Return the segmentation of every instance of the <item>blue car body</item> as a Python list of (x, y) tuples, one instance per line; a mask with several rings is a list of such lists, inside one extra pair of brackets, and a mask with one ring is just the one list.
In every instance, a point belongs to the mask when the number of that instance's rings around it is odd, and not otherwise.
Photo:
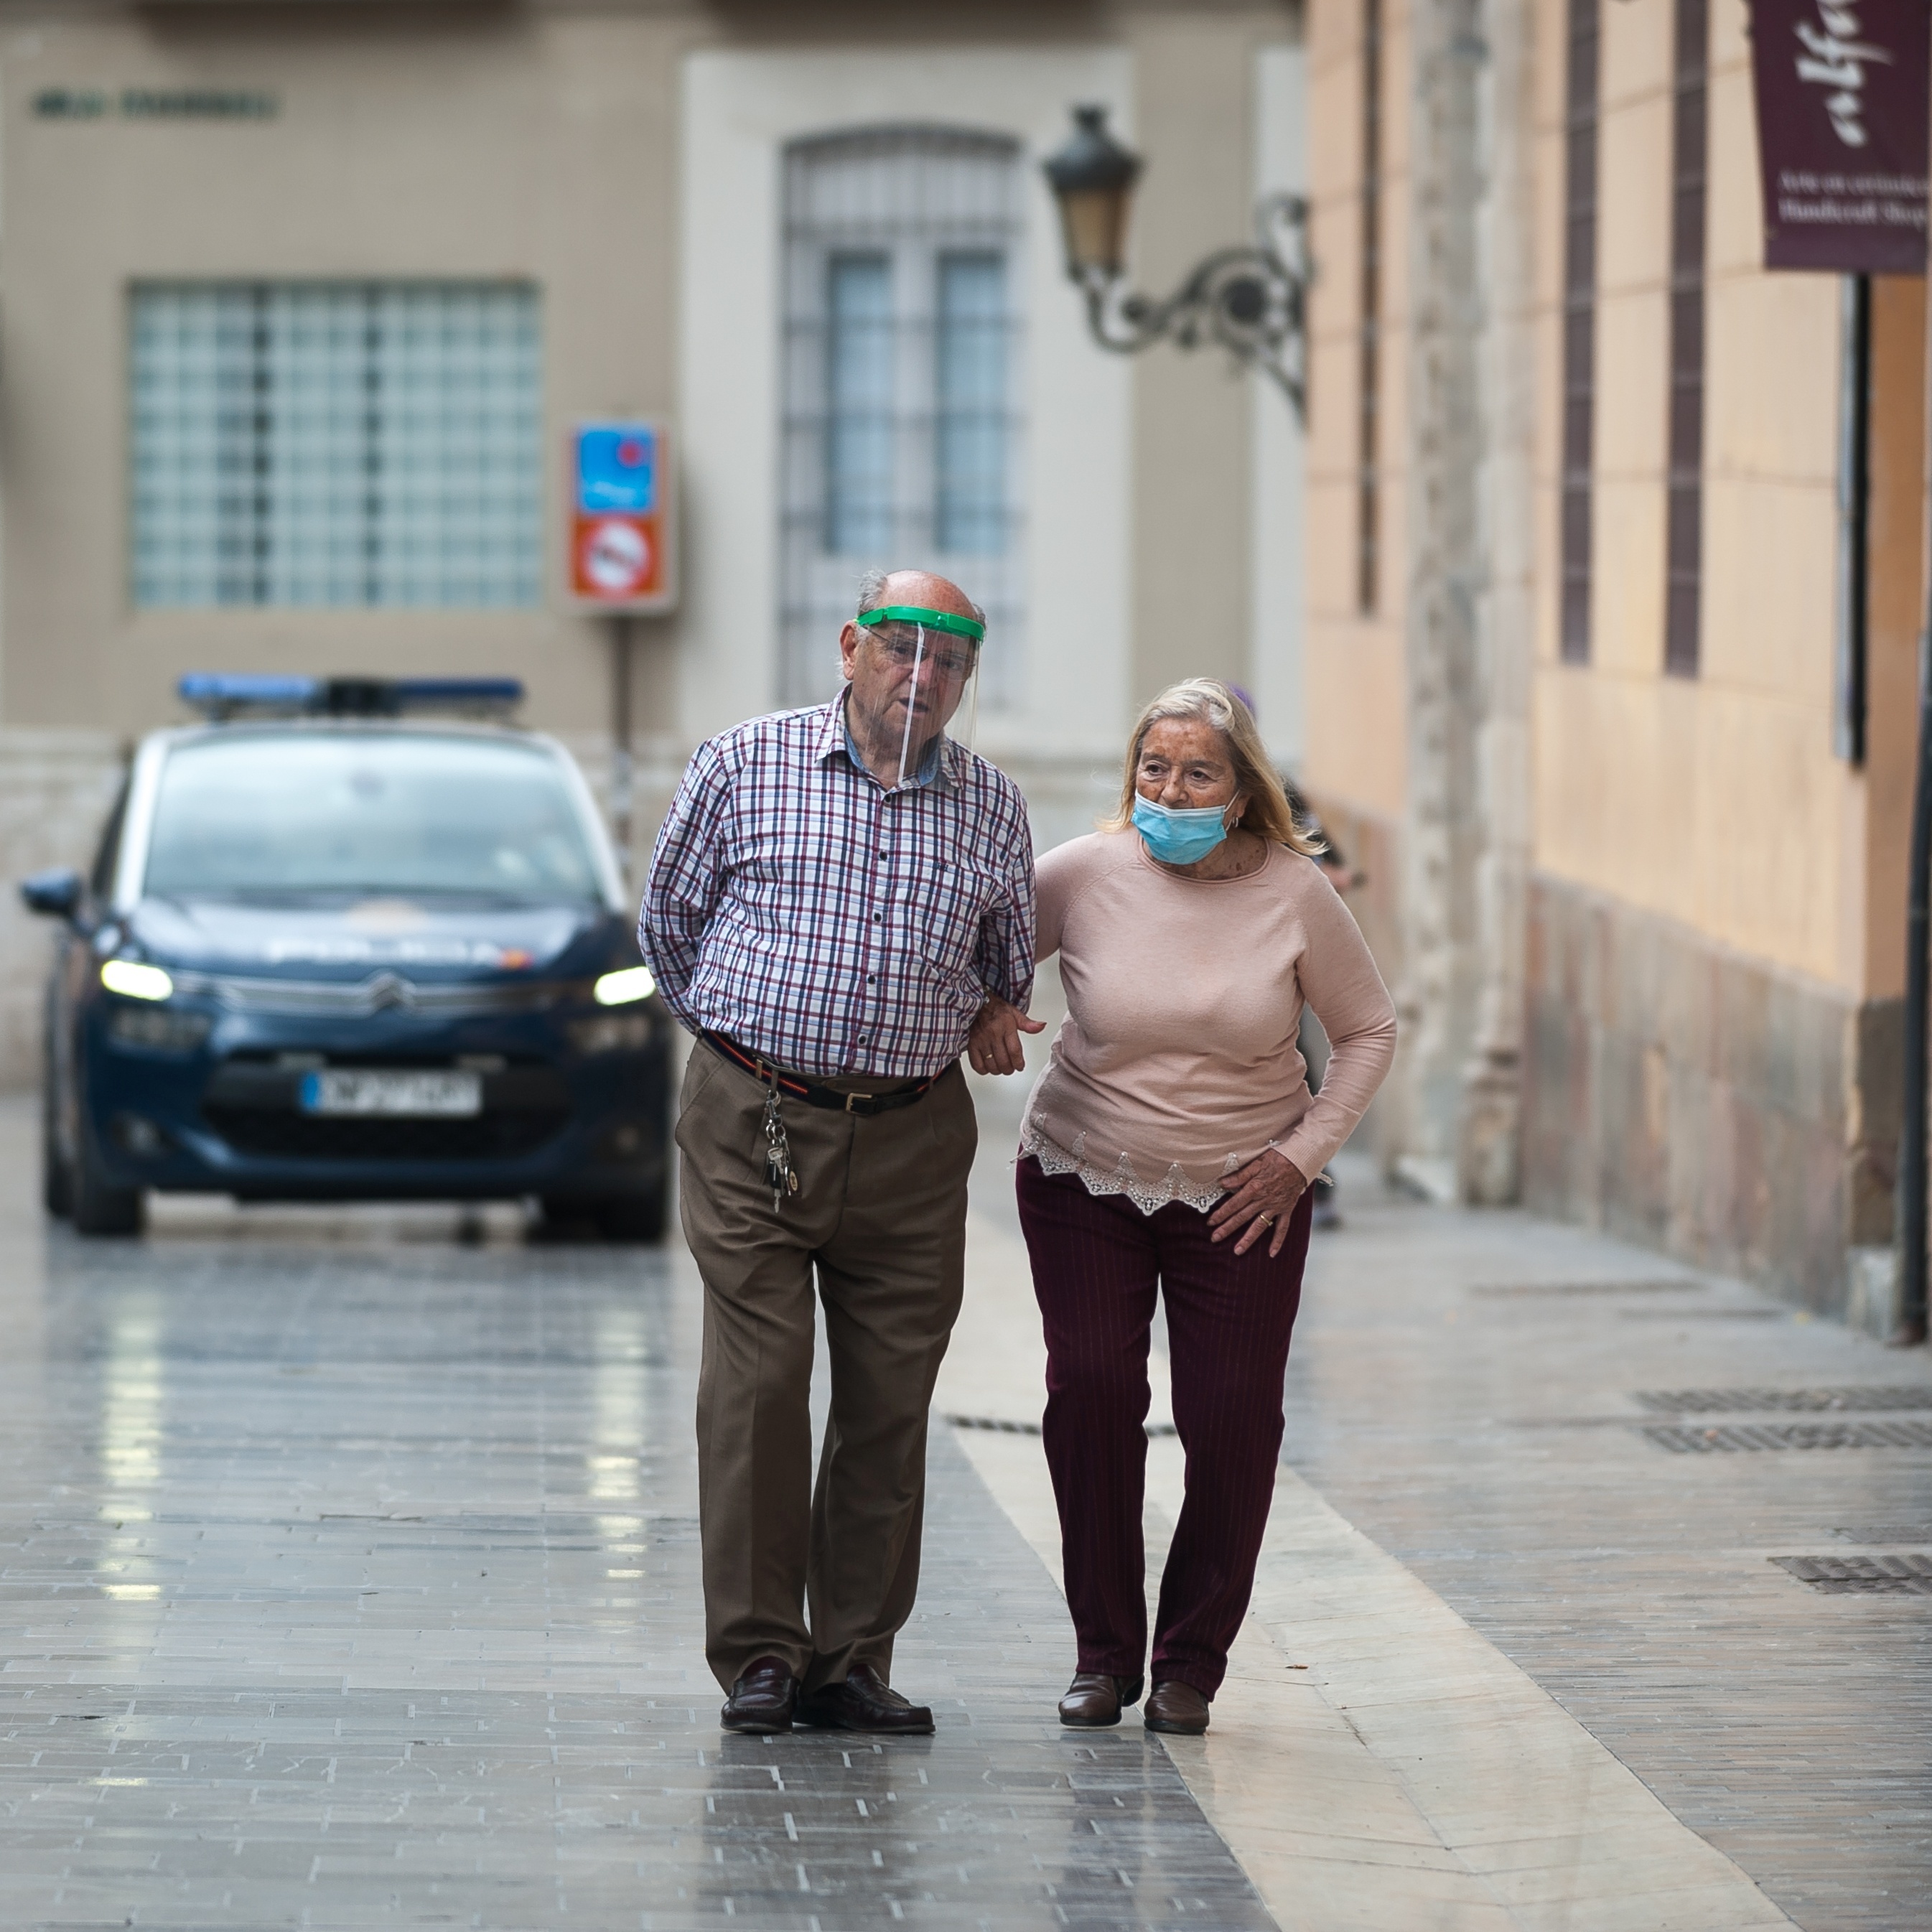
[[(540, 1198), (553, 1216), (581, 1210), (616, 1234), (650, 1239), (662, 1228), (666, 1171), (669, 1022), (644, 974), (614, 862), (580, 774), (562, 748), (528, 734), (440, 727), (539, 747), (557, 760), (598, 878), (596, 894), (554, 904), (296, 896), (284, 904), (147, 891), (142, 879), (142, 827), (167, 758), (208, 734), (340, 730), (340, 723), (289, 720), (158, 733), (143, 743), (89, 879), (44, 874), (22, 889), (29, 905), (66, 916), (47, 997), (46, 1133), (47, 1204), (88, 1232), (131, 1232), (142, 1190), (216, 1191), (247, 1200)], [(387, 1079), (428, 1076), (430, 1108), (331, 1112), (316, 1105), (328, 1078)]]

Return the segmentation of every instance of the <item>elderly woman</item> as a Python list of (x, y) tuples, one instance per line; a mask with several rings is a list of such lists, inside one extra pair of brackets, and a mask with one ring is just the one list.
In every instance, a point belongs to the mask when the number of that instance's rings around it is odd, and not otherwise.
[[(1314, 860), (1245, 705), (1222, 683), (1202, 678), (1173, 686), (1150, 704), (1133, 730), (1118, 815), (1038, 862), (1039, 958), (1058, 952), (1069, 1012), (1025, 1113), (1017, 1171), (1018, 1204), (1048, 1348), (1044, 1437), (1062, 1528), (1064, 1582), (1078, 1639), (1077, 1672), (1058, 1712), (1068, 1726), (1110, 1726), (1141, 1696), (1148, 1660), (1142, 1521), (1150, 1331), (1158, 1291), (1164, 1296), (1176, 1426), (1186, 1455), (1186, 1494), (1161, 1583), (1144, 1723), (1156, 1731), (1202, 1732), (1250, 1594), (1283, 1426), (1282, 1384), (1310, 1233), (1310, 1184), (1357, 1124), (1391, 1063), (1396, 1028), (1392, 1004), (1357, 926)], [(976, 1025), (969, 1052), (981, 1072), (1010, 1072), (1022, 1064), (1018, 1034), (1041, 1027), (994, 1001)], [(1333, 1052), (1318, 1096), (1311, 1097), (1297, 1040), (1304, 1004), (1322, 1022)]]

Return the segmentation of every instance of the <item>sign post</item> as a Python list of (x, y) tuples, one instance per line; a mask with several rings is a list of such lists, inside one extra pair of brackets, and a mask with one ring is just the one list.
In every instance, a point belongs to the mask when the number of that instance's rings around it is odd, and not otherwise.
[(614, 842), (627, 877), (631, 869), (633, 809), (632, 635), (634, 616), (668, 613), (676, 602), (676, 552), (671, 450), (665, 425), (652, 418), (582, 422), (574, 431), (572, 448), (568, 588), (574, 606), (608, 616), (612, 655), (610, 812)]

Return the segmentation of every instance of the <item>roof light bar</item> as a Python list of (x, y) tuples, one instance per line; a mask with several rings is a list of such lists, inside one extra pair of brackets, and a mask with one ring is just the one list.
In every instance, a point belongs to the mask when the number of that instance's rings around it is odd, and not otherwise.
[(508, 678), (429, 678), (405, 679), (197, 672), (184, 675), (177, 687), (182, 701), (214, 722), (244, 716), (395, 716), (409, 710), (494, 715), (514, 709), (524, 698), (521, 681)]

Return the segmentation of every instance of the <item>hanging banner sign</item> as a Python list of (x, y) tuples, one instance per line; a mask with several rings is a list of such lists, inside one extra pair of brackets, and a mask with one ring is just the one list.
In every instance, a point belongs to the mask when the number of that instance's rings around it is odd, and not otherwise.
[(1932, 69), (1932, 9), (1925, 0), (1750, 0), (1752, 51), (1761, 163), (1767, 268), (1923, 275), (1927, 263), (1929, 69)]
[(675, 542), (668, 440), (664, 425), (651, 420), (581, 423), (574, 433), (572, 448), (569, 588), (574, 601), (619, 614), (666, 610), (675, 603)]

